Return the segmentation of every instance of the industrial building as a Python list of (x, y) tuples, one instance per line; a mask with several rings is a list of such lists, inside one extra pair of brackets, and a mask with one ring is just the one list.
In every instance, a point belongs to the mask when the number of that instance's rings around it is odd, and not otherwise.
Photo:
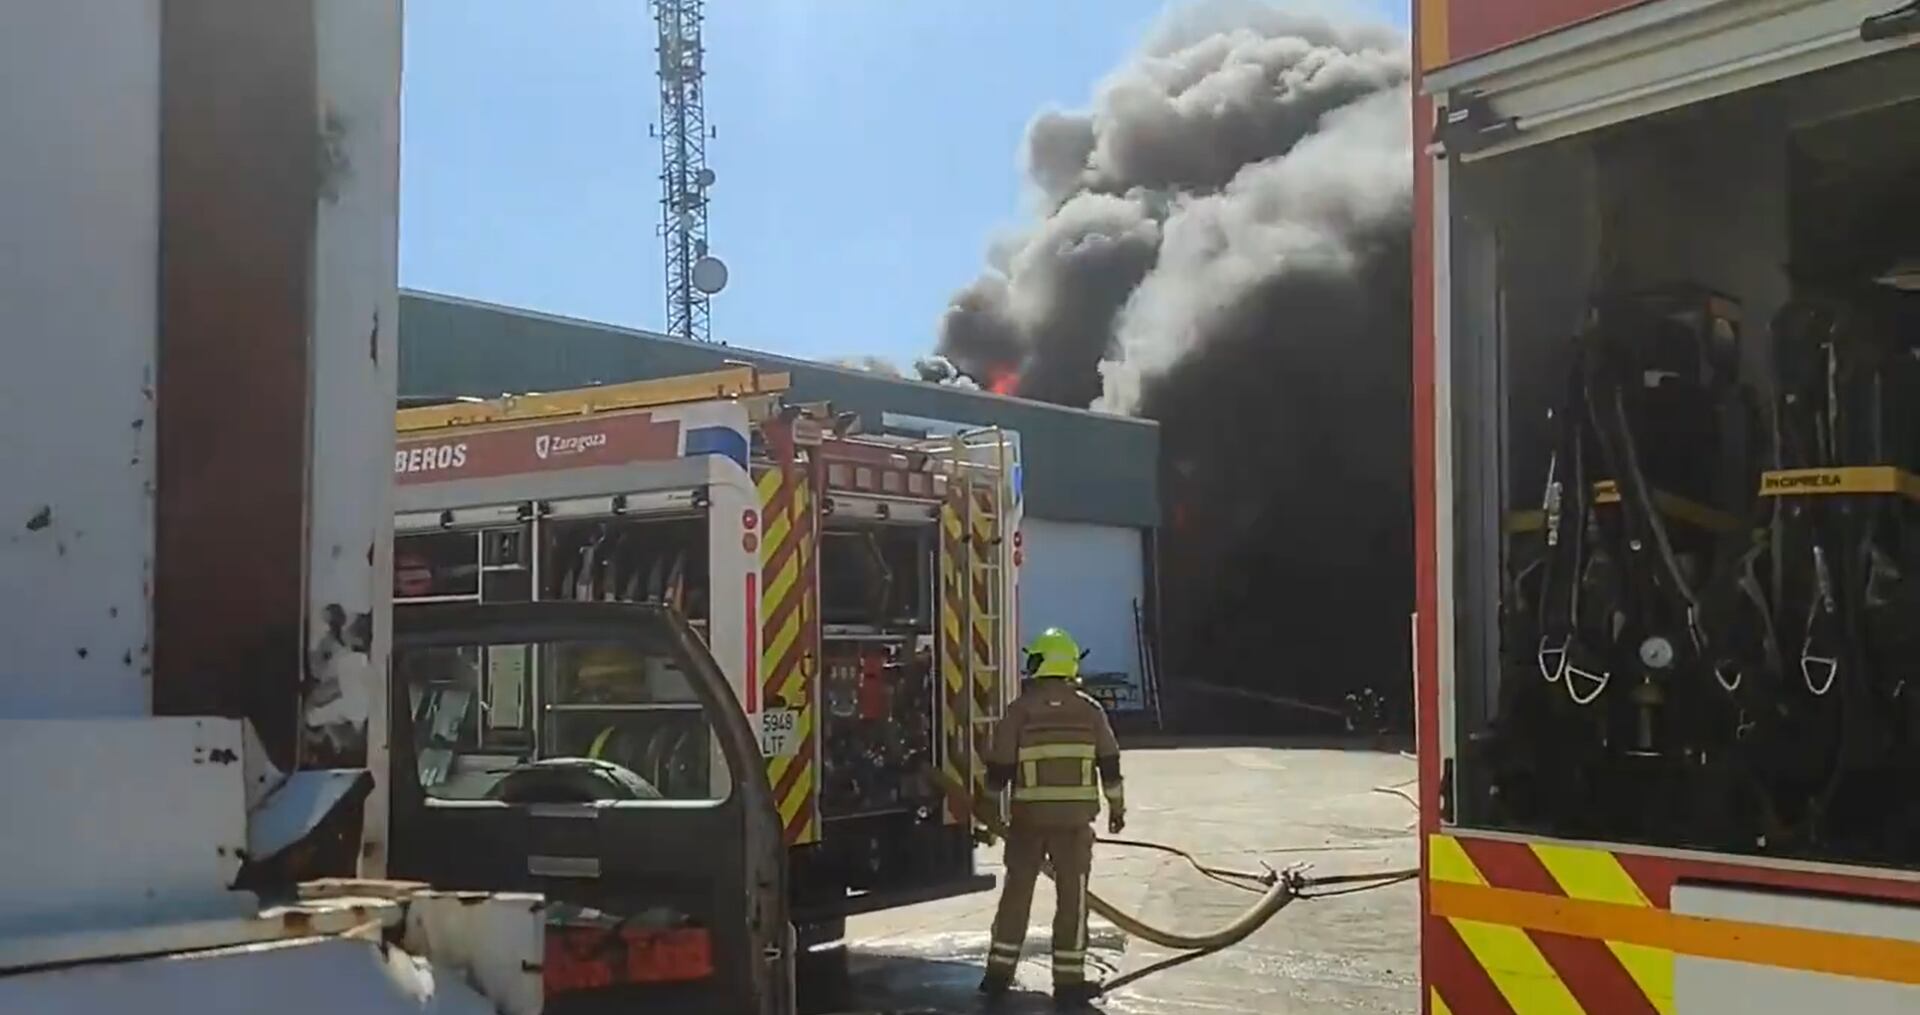
[(400, 303), (400, 389), (403, 399), (548, 391), (714, 370), (731, 360), (791, 374), (791, 396), (798, 401), (830, 401), (837, 411), (857, 413), (865, 431), (933, 435), (993, 424), (1017, 434), (1023, 466), (1022, 566), (1016, 614), (1023, 638), (1048, 626), (1066, 626), (1090, 652), (1082, 665), (1088, 687), (1116, 711), (1145, 717), (1155, 703), (1149, 678), (1157, 652), (1156, 544), (1161, 512), (1158, 486), (1160, 435), (1155, 423), (875, 373), (430, 293), (403, 292)]

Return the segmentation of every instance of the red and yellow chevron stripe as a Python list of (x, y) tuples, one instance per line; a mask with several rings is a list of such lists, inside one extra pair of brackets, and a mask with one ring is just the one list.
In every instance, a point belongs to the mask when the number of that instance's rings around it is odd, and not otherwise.
[(1920, 984), (1920, 941), (1673, 913), (1672, 890), (1681, 879), (1920, 902), (1920, 882), (1744, 863), (1699, 854), (1664, 856), (1562, 843), (1436, 834), (1427, 837), (1426, 915), (1421, 939), (1429, 1015), (1556, 1015), (1673, 1014), (1675, 956), (1710, 959), (1903, 984)]
[[(951, 482), (940, 512), (940, 538), (939, 653), (942, 697), (942, 737), (941, 766), (945, 775), (956, 784), (969, 784), (975, 751), (970, 750), (966, 630), (963, 614), (968, 612), (969, 571), (964, 510), (964, 483)], [(947, 824), (970, 823), (971, 817), (961, 813), (957, 804), (949, 799), (946, 810)]]
[(760, 470), (756, 479), (761, 507), (761, 663), (763, 706), (797, 708), (795, 754), (767, 758), (769, 777), (789, 846), (817, 842), (820, 836), (816, 787), (816, 680), (817, 636), (815, 513), (806, 472), (792, 460), (790, 443), (770, 439), (770, 444), (787, 444), (773, 449), (777, 462)]
[(1447, 915), (1438, 901), (1451, 887), (1511, 889), (1550, 898), (1594, 901), (1622, 907), (1650, 909), (1653, 903), (1611, 852), (1545, 843), (1523, 843), (1432, 835), (1428, 841), (1429, 892), (1434, 900), (1422, 946), (1429, 954), (1429, 1012), (1531, 1015), (1673, 1015), (1673, 953), (1628, 942), (1530, 930), (1501, 922)]

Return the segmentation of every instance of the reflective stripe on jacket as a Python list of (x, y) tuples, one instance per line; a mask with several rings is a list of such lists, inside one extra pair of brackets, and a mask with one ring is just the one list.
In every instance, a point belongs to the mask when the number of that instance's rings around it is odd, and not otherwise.
[(1098, 801), (1099, 797), (1095, 774), (1095, 748), (1092, 742), (1061, 742), (1018, 746), (1017, 761), (1020, 767), (1013, 794), (1014, 802), (1067, 801)]
[(1101, 705), (1062, 679), (1042, 678), (1031, 681), (997, 724), (987, 758), (991, 785), (1013, 785), (1013, 822), (1058, 827), (1089, 823), (1097, 817), (1103, 790), (1111, 806), (1124, 807), (1118, 745)]

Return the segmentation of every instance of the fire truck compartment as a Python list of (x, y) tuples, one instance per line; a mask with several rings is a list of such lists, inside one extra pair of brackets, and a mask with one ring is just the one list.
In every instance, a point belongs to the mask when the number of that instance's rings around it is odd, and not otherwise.
[(1453, 619), (1442, 640), (1443, 819), (1466, 827), (1811, 859), (1910, 866), (1920, 861), (1920, 619), (1920, 149), (1920, 51), (1909, 47), (1516, 150), (1436, 162), (1440, 391), (1443, 550), (1454, 562), (1441, 596)]
[(560, 521), (543, 526), (548, 567), (542, 578), (542, 598), (601, 601), (658, 602), (675, 608), (697, 626), (707, 617), (709, 603), (708, 524), (705, 512), (638, 519), (609, 517)]
[(942, 703), (935, 686), (932, 637), (937, 578), (936, 533), (929, 505), (900, 503), (883, 512), (838, 510), (845, 498), (836, 498), (836, 510), (827, 517), (821, 540), (822, 679), (821, 812), (828, 828), (808, 863), (854, 893), (889, 892), (968, 873), (954, 857), (955, 843), (941, 820), (941, 796), (928, 774), (938, 766), (936, 748)]
[(838, 628), (867, 632), (885, 630), (930, 632), (933, 593), (933, 527), (920, 518), (901, 523), (847, 523), (830, 517), (822, 534), (821, 602), (823, 622), (832, 630)]
[[(467, 650), (464, 659), (443, 661), (464, 678), (416, 683), (412, 711), (421, 728), (420, 779), (428, 795), (440, 799), (568, 798), (592, 791), (601, 774), (596, 766), (554, 766), (553, 758), (617, 763), (639, 776), (638, 795), (674, 799), (705, 796), (725, 774), (713, 766), (707, 726), (684, 675), (655, 659), (643, 670), (614, 673), (582, 651), (495, 645)], [(400, 534), (395, 539), (395, 600), (398, 605), (546, 601), (649, 602), (675, 607), (702, 634), (708, 598), (707, 521), (705, 514), (671, 511), (637, 518), (606, 515)]]

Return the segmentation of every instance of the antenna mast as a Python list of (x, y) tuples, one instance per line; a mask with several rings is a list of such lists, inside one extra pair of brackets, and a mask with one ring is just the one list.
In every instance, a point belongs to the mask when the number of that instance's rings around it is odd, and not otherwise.
[(660, 116), (658, 132), (662, 150), (662, 235), (664, 239), (667, 331), (674, 336), (693, 341), (710, 341), (710, 298), (727, 284), (727, 266), (708, 252), (708, 189), (716, 178), (706, 164), (705, 142), (714, 135), (706, 121), (703, 96), (704, 60), (702, 29), (704, 0), (650, 0), (658, 29)]

